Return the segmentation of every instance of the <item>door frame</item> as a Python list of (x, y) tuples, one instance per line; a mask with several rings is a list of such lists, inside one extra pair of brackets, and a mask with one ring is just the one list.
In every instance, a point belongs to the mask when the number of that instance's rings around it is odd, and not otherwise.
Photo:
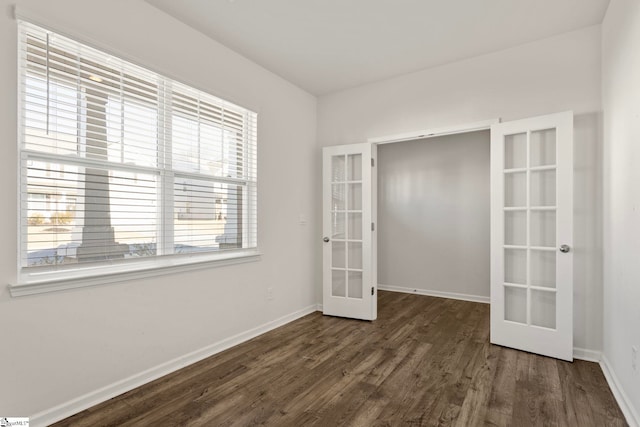
[[(473, 122), (469, 122), (461, 124), (435, 128), (426, 128), (422, 130), (369, 138), (366, 141), (372, 145), (379, 145), (427, 139), (445, 136), (487, 130), (491, 130), (491, 127), (502, 122), (501, 118)], [(372, 181), (372, 202), (373, 206), (372, 219), (376, 226), (376, 231), (374, 234), (372, 243), (373, 257), (372, 255), (373, 263), (372, 267), (375, 287), (378, 291), (380, 288), (377, 282), (377, 232), (378, 228), (377, 213), (377, 178)], [(375, 167), (378, 167), (377, 154), (377, 150), (373, 150), (376, 154)], [(489, 303), (490, 297), (485, 301), (479, 301), (485, 303)]]
[(378, 145), (424, 139), (449, 135), (485, 130), (490, 130), (492, 125), (501, 123), (501, 117), (494, 119), (467, 123), (436, 128), (427, 128), (422, 130), (384, 136), (367, 138), (367, 142)]
[[(416, 140), (426, 139), (444, 136), (486, 130), (490, 130), (492, 125), (501, 123), (501, 118), (494, 119), (436, 128), (428, 128), (421, 130), (377, 137), (369, 137), (366, 142), (373, 146)], [(371, 184), (371, 199), (372, 207), (371, 218), (375, 228), (372, 234), (371, 249), (372, 247), (372, 264), (371, 269), (372, 285), (376, 291), (374, 296), (377, 300), (379, 287), (377, 273), (377, 249), (378, 245), (377, 240), (378, 233), (377, 200), (378, 195), (377, 180), (377, 172), (375, 172)], [(377, 149), (371, 149), (374, 165), (374, 169), (378, 167)], [(324, 278), (323, 276), (323, 300), (324, 298)], [(324, 247), (323, 249), (323, 264), (324, 262)], [(353, 145), (351, 144), (339, 144), (342, 145)]]

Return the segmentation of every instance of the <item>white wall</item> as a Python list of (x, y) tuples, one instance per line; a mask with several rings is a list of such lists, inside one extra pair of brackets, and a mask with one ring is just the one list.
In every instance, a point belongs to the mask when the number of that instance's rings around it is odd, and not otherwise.
[(490, 286), (490, 184), (489, 175), (490, 133), (486, 130), (418, 140), (379, 145), (378, 153), (378, 283), (385, 286), (461, 294), (488, 300)]
[(633, 371), (631, 360), (631, 346), (640, 346), (640, 88), (640, 3), (636, 0), (612, 0), (603, 23), (603, 78), (602, 85), (604, 116), (604, 336), (604, 354), (630, 404), (635, 407), (636, 422), (640, 424), (640, 353), (638, 357), (638, 369)]
[(574, 347), (597, 351), (601, 349), (602, 325), (602, 289), (600, 235), (600, 165), (597, 160), (600, 149), (600, 26), (595, 26), (494, 53), (473, 58), (328, 95), (320, 98), (318, 104), (318, 139), (321, 146), (361, 142), (369, 138), (498, 118), (509, 120), (573, 109), (575, 115), (575, 193), (574, 265), (575, 287), (574, 310)]
[[(259, 176), (259, 247), (264, 254), (260, 262), (197, 271), (119, 284), (11, 299), (5, 285), (16, 279), (17, 145), (16, 141), (17, 31), (10, 6), (14, 1), (0, 0), (0, 142), (3, 151), (0, 160), (0, 201), (0, 237), (0, 341), (3, 345), (0, 367), (0, 415), (30, 416), (231, 336), (317, 303), (314, 277), (318, 256), (311, 238), (316, 227), (315, 188), (318, 175), (316, 135), (316, 98), (139, 0), (96, 0), (18, 1), (19, 6), (44, 19), (58, 30), (94, 43), (159, 72), (259, 112), (258, 170)], [(266, 287), (274, 288), (274, 299), (267, 302)], [(299, 213), (308, 217), (308, 225), (299, 224)]]
[(572, 110), (577, 114), (600, 111), (600, 27), (595, 26), (494, 53), (477, 57), (320, 97), (318, 105), (318, 138), (321, 145), (333, 145), (366, 141), (367, 137), (390, 135), (410, 131), (472, 122), (501, 117), (506, 120), (559, 111)]

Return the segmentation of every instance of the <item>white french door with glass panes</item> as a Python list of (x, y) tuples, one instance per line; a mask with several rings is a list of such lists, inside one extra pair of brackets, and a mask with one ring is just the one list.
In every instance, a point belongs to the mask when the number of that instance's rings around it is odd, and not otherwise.
[(375, 252), (375, 178), (373, 165), (375, 157), (375, 145), (366, 143), (349, 145), (328, 147), (323, 148), (323, 303), (323, 314), (329, 315), (368, 320), (374, 320), (377, 316)]
[(491, 343), (566, 360), (573, 360), (573, 257), (572, 253), (573, 215), (573, 112), (560, 113), (493, 125), (491, 129)]

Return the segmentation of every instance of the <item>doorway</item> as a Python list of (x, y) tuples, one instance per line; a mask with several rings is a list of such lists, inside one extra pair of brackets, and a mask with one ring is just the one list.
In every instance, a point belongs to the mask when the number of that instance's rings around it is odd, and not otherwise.
[(378, 146), (378, 289), (489, 303), (490, 292), (490, 130), (475, 131), (382, 145)]

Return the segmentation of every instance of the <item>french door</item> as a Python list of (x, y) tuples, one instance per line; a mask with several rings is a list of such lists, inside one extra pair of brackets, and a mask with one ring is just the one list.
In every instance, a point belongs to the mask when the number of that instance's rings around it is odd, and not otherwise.
[(323, 148), (323, 314), (367, 320), (374, 320), (377, 316), (377, 308), (375, 254), (375, 184), (374, 173), (375, 145), (364, 143)]
[(566, 112), (493, 125), (491, 129), (491, 343), (566, 360), (573, 360), (573, 257), (572, 253), (573, 205), (573, 112)]

